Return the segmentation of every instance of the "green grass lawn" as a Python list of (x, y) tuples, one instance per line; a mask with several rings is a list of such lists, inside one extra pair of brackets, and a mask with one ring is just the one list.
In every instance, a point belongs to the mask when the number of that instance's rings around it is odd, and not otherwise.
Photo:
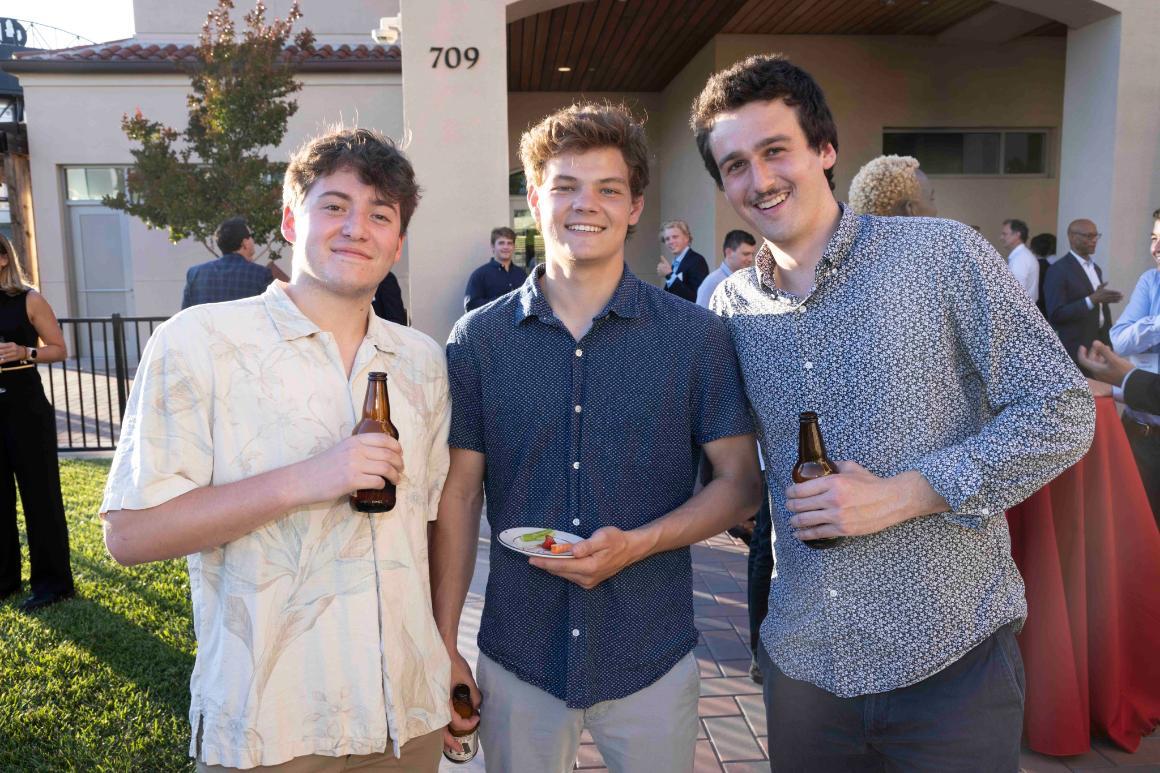
[[(193, 769), (188, 757), (188, 688), (195, 652), (185, 561), (168, 561), (125, 570), (107, 555), (97, 514), (108, 469), (109, 461), (61, 460), (62, 484), (78, 597), (28, 616), (16, 609), (25, 593), (0, 603), (0, 771), (180, 771)], [(25, 562), (25, 591), (29, 570)]]

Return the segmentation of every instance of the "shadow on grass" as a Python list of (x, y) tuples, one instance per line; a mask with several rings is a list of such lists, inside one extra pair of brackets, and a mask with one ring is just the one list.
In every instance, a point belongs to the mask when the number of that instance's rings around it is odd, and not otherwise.
[(161, 641), (157, 636), (119, 614), (109, 610), (95, 601), (79, 597), (36, 613), (35, 619), (58, 637), (89, 653), (94, 659), (137, 687), (149, 701), (182, 722), (188, 719), (188, 685), (195, 657)]

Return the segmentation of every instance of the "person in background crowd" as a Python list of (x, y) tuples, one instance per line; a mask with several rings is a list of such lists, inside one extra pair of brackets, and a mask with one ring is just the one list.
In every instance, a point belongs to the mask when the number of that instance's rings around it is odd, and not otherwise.
[(672, 261), (662, 255), (659, 258), (655, 273), (665, 280), (664, 290), (695, 303), (699, 287), (709, 273), (707, 262), (703, 256), (691, 248), (692, 235), (688, 224), (680, 219), (662, 223), (658, 238), (672, 254)]
[(181, 309), (185, 309), (198, 304), (222, 302), (260, 295), (275, 278), (284, 280), (289, 278), (272, 262), (265, 266), (254, 264), (257, 254), (257, 247), (245, 219), (240, 216), (222, 222), (215, 233), (215, 239), (221, 254), (219, 258), (193, 266), (187, 272)]
[(1079, 346), (1090, 346), (1093, 341), (1098, 340), (1110, 345), (1111, 310), (1109, 304), (1122, 300), (1122, 293), (1108, 288), (1102, 278), (1102, 270), (1094, 261), (1093, 257), (1100, 235), (1093, 221), (1086, 219), (1076, 219), (1066, 229), (1071, 250), (1050, 267), (1046, 274), (1044, 295), (1048, 320), (1056, 331), (1068, 354), (1074, 359)]
[(516, 232), (509, 227), (502, 226), (492, 229), (490, 236), (492, 256), (487, 263), (473, 271), (466, 285), (464, 303), (465, 311), (470, 311), (480, 307), (500, 297), (518, 287), (526, 280), (525, 270), (512, 262), (516, 238)]
[[(990, 244), (966, 225), (947, 220), (859, 215), (832, 195), (832, 172), (837, 159), (837, 130), (821, 89), (810, 75), (780, 56), (752, 56), (711, 77), (694, 104), (691, 124), (706, 168), (742, 220), (765, 238), (754, 265), (721, 285), (711, 302), (733, 336), (765, 459), (774, 520), (777, 570), (758, 652), (764, 679), (769, 752), (772, 770), (1018, 770), (1023, 712), (1023, 679), (1015, 634), (1027, 614), (1022, 581), (1012, 557), (1004, 509), (1021, 501), (1083, 456), (1093, 437), (1095, 410), (1087, 384)], [(816, 411), (838, 473), (797, 484), (790, 479), (801, 411)], [(811, 549), (810, 540), (841, 537), (846, 541), (826, 549)]]
[[(393, 142), (374, 131), (346, 128), (313, 138), (293, 154), (285, 171), (281, 232), (292, 248), (292, 279), (272, 284), (261, 296), (185, 310), (155, 329), (143, 354), (100, 509), (108, 552), (123, 565), (187, 556), (197, 643), (191, 688), (192, 755), (199, 773), (277, 766), (296, 771), (377, 770), (436, 773), (449, 716), (448, 660), (431, 613), (426, 539), (446, 471), (450, 410), (445, 362), (439, 345), (418, 331), (385, 322), (370, 311), (374, 291), (401, 255), (406, 229), (420, 197), (412, 166)], [(388, 373), (391, 419), (400, 434), (353, 434), (371, 372)], [(387, 480), (397, 485), (396, 507), (386, 514), (363, 514), (351, 507), (355, 490), (383, 488)]]
[(379, 285), (372, 301), (372, 309), (377, 316), (392, 322), (405, 326), (409, 324), (407, 311), (403, 301), (401, 287), (393, 272), (389, 272)]
[[(1110, 330), (1110, 337), (1113, 348), (1122, 355), (1136, 358), (1145, 369), (1153, 373), (1160, 371), (1160, 208), (1152, 213), (1153, 222), (1150, 237), (1150, 255), (1156, 265), (1140, 277), (1124, 310)], [(1160, 514), (1160, 417), (1157, 413), (1138, 410), (1129, 406), (1122, 419), (1154, 513)]]
[(696, 304), (708, 309), (710, 299), (719, 284), (735, 272), (751, 266), (756, 249), (756, 241), (752, 234), (742, 230), (736, 229), (727, 233), (723, 241), (723, 259), (721, 265), (706, 277), (697, 290)]
[(871, 160), (860, 169), (851, 182), (849, 193), (849, 205), (856, 213), (886, 216), (910, 216), (933, 217), (937, 215), (934, 190), (929, 179), (921, 170), (916, 159), (909, 156), (885, 155)]
[(31, 612), (75, 595), (70, 562), (69, 538), (60, 484), (55, 411), (45, 395), (36, 364), (58, 362), (67, 359), (66, 343), (53, 309), (41, 294), (29, 286), (21, 270), (11, 241), (0, 233), (0, 600), (21, 592), (21, 554), (16, 507), (17, 488), (23, 509), (29, 552), (31, 595), (20, 604), (21, 611)]
[(1046, 307), (1044, 294), (1046, 273), (1051, 264), (1055, 262), (1056, 242), (1055, 235), (1048, 233), (1041, 233), (1032, 238), (1029, 243), (1029, 248), (1037, 259), (1039, 275), (1037, 306), (1046, 317)]
[(1028, 237), (1029, 231), (1025, 222), (1018, 219), (1009, 219), (1003, 221), (1000, 233), (1000, 240), (1009, 251), (1007, 258), (1008, 267), (1031, 300), (1035, 303), (1039, 298), (1039, 265), (1034, 255), (1025, 243)]
[[(693, 613), (690, 545), (748, 517), (759, 506), (760, 484), (752, 428), (725, 326), (713, 314), (637, 279), (624, 264), (625, 239), (643, 210), (649, 158), (643, 126), (622, 106), (575, 105), (550, 115), (524, 133), (520, 145), (530, 208), (545, 238), (545, 260), (520, 290), (457, 321), (447, 346), (453, 412), (450, 468), (432, 538), (431, 566), (436, 616), (452, 664), (451, 683), (467, 683), (485, 708), (479, 735), (489, 773), (555, 773), (572, 769), (583, 730), (588, 729), (609, 768), (624, 773), (692, 773), (698, 725), (699, 670), (692, 651), (698, 639)], [(459, 620), (473, 571), (484, 486), (492, 535), (487, 593), (479, 633), (478, 689), (457, 644)], [(525, 526), (554, 528), (578, 536), (568, 560), (523, 555), (500, 544), (503, 530)], [(713, 464), (714, 480), (694, 495), (696, 464), (702, 449)], [(680, 346), (657, 346), (666, 338), (682, 342)]]

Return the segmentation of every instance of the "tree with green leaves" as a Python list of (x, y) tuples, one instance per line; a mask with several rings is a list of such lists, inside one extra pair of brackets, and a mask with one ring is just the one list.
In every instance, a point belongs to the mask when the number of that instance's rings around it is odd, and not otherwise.
[(105, 199), (105, 204), (142, 219), (151, 228), (166, 228), (173, 243), (192, 237), (201, 241), (211, 253), (217, 254), (212, 233), (222, 221), (238, 215), (246, 217), (257, 244), (268, 246), (275, 257), (280, 244), (281, 182), (286, 163), (270, 161), (265, 152), (281, 144), (290, 117), (297, 111), (297, 103), (290, 97), (303, 86), (294, 78), (295, 66), (312, 50), (314, 36), (307, 28), (294, 36), (295, 49), (285, 47), (294, 23), (302, 16), (296, 0), (286, 19), (266, 23), (266, 7), (261, 0), (244, 16), (245, 31), (238, 41), (231, 15), (233, 0), (218, 0), (218, 6), (208, 14), (196, 51), (196, 62), (189, 68), (188, 125), (183, 132), (144, 117), (140, 111), (122, 118), (122, 131), (138, 146), (131, 151), (135, 161), (128, 174), (127, 191)]

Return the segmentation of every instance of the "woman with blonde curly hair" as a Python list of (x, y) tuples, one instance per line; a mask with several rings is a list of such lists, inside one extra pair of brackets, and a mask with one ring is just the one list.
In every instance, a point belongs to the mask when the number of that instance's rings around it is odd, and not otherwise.
[(68, 536), (61, 494), (58, 463), (55, 412), (46, 397), (36, 367), (38, 363), (63, 361), (68, 353), (58, 321), (49, 303), (24, 280), (11, 240), (0, 233), (0, 600), (21, 591), (21, 556), (16, 509), (17, 487), (23, 507), (29, 549), (32, 594), (19, 607), (26, 613), (74, 595), (74, 587), (70, 564)]
[(934, 191), (927, 176), (920, 170), (918, 160), (909, 156), (886, 155), (875, 158), (862, 167), (851, 182), (849, 194), (849, 204), (856, 213), (884, 216), (922, 216), (933, 217), (937, 215), (934, 199)]

